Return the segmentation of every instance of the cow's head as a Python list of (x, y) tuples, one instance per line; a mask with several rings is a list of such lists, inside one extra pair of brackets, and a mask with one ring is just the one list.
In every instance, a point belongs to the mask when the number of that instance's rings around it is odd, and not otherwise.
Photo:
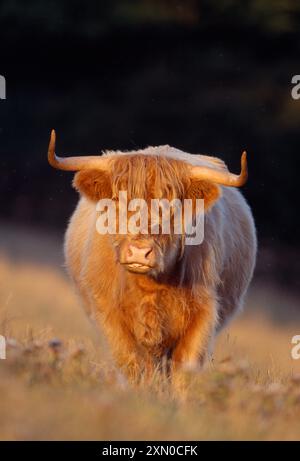
[[(116, 152), (109, 155), (59, 158), (55, 154), (55, 132), (52, 131), (48, 154), (49, 163), (54, 167), (64, 170), (77, 171), (73, 184), (80, 194), (97, 205), (107, 199), (114, 205), (116, 221), (115, 231), (109, 233), (109, 239), (115, 251), (117, 262), (130, 272), (147, 274), (155, 277), (162, 273), (170, 272), (178, 260), (183, 256), (185, 244), (185, 230), (183, 221), (181, 233), (174, 232), (174, 223), (176, 215), (174, 204), (183, 203), (184, 199), (190, 199), (194, 213), (196, 209), (196, 199), (204, 199), (204, 212), (209, 211), (222, 194), (219, 185), (240, 187), (247, 181), (247, 170), (246, 153), (242, 157), (242, 170), (240, 175), (231, 174), (220, 160), (211, 158), (209, 166), (193, 166), (183, 160), (163, 155), (164, 150), (170, 149), (167, 145), (160, 148), (151, 148), (151, 155), (146, 151), (125, 154)], [(136, 220), (136, 210), (141, 211), (140, 203), (145, 204), (143, 218)], [(170, 217), (169, 233), (163, 226), (163, 216)], [(172, 203), (165, 216), (161, 206), (152, 206), (159, 204)], [(132, 232), (130, 226), (132, 220), (138, 227), (139, 231)], [(128, 203), (138, 206), (128, 209)], [(124, 203), (124, 191), (126, 195), (126, 203)], [(119, 222), (125, 218), (127, 222)], [(137, 198), (140, 202), (136, 205)], [(126, 207), (126, 215), (123, 214)]]

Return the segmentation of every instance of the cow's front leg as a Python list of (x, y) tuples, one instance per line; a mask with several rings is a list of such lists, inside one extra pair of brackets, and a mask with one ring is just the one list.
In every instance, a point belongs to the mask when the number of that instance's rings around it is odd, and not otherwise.
[(173, 383), (182, 385), (184, 371), (189, 370), (198, 370), (202, 365), (208, 353), (209, 347), (214, 335), (217, 323), (216, 307), (217, 303), (213, 298), (197, 309), (194, 309), (191, 315), (187, 326), (184, 332), (178, 341), (173, 351), (172, 358), (172, 365)]
[(143, 357), (136, 343), (129, 332), (124, 328), (118, 331), (116, 336), (116, 332), (111, 332), (107, 336), (113, 352), (114, 357), (119, 368), (125, 375), (130, 382), (134, 384), (138, 383), (140, 380), (144, 371), (144, 362)]
[(94, 316), (96, 322), (102, 330), (107, 341), (117, 366), (120, 370), (130, 382), (135, 383), (139, 381), (143, 372), (144, 366), (143, 357), (139, 348), (132, 334), (124, 323), (120, 317), (118, 310), (114, 309), (108, 315), (100, 311), (100, 309)]

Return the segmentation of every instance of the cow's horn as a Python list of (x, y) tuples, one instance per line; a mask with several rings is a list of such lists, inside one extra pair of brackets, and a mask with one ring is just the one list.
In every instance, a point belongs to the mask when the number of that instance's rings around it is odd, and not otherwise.
[(225, 170), (211, 168), (207, 167), (195, 166), (191, 167), (191, 177), (199, 179), (206, 179), (224, 186), (240, 187), (244, 185), (248, 179), (247, 156), (246, 151), (243, 151), (241, 158), (241, 174), (237, 175)]
[(51, 166), (58, 169), (62, 170), (73, 171), (77, 171), (85, 169), (106, 169), (108, 160), (107, 158), (95, 155), (96, 156), (87, 156), (69, 157), (63, 158), (56, 156), (55, 152), (55, 148), (56, 136), (55, 130), (52, 130), (49, 144), (48, 153), (48, 160)]

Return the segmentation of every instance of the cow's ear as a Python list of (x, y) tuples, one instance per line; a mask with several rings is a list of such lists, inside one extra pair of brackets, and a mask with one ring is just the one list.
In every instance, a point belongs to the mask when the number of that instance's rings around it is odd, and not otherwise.
[(220, 197), (221, 195), (221, 188), (216, 184), (210, 181), (196, 179), (192, 179), (186, 193), (186, 198), (192, 199), (193, 201), (198, 198), (199, 199), (204, 199), (204, 207), (205, 211), (209, 210)]
[(112, 192), (110, 177), (108, 173), (104, 171), (98, 170), (86, 169), (88, 170), (83, 170), (75, 174), (73, 181), (73, 187), (82, 195), (88, 198), (93, 201), (98, 201), (104, 198), (111, 198)]

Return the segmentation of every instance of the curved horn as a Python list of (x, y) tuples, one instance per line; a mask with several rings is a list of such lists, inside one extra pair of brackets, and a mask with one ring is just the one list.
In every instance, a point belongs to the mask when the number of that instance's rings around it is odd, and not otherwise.
[(224, 186), (240, 187), (244, 185), (248, 179), (247, 156), (246, 151), (243, 151), (241, 158), (241, 171), (239, 175), (233, 174), (228, 171), (206, 167), (196, 166), (191, 167), (191, 174), (193, 178), (202, 179), (206, 179)]
[(49, 164), (53, 167), (61, 170), (72, 171), (77, 171), (85, 169), (107, 169), (108, 159), (104, 157), (98, 156), (87, 156), (69, 157), (63, 158), (56, 156), (55, 151), (56, 135), (55, 130), (52, 130), (49, 144), (48, 153), (48, 158)]

